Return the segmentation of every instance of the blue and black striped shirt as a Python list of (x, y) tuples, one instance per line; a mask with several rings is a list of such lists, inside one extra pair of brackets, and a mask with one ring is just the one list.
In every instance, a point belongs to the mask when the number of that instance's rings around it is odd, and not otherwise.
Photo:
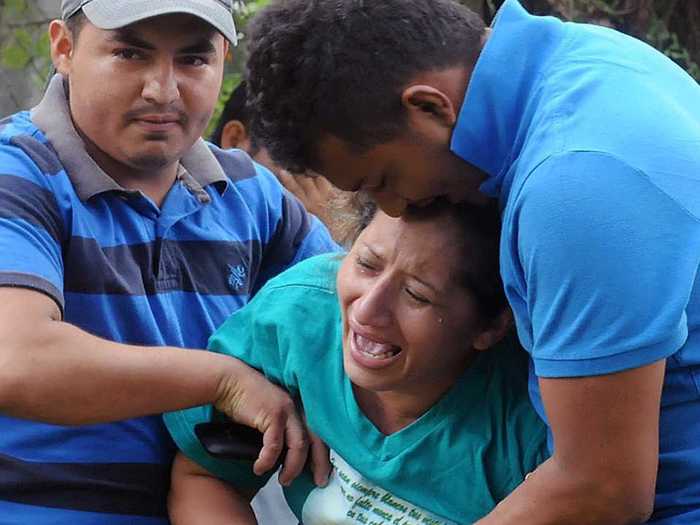
[[(61, 76), (55, 76), (40, 106), (0, 121), (0, 286), (23, 286), (49, 295), (60, 306), (65, 320), (93, 334), (122, 343), (204, 348), (210, 334), (272, 276), (305, 257), (337, 249), (324, 227), (262, 167), (255, 164), (242, 152), (223, 151), (200, 140), (182, 159), (178, 179), (159, 208), (141, 192), (124, 190), (88, 156), (71, 120)], [(4, 524), (167, 524), (165, 505), (173, 447), (159, 416), (73, 428), (0, 417), (0, 521)]]

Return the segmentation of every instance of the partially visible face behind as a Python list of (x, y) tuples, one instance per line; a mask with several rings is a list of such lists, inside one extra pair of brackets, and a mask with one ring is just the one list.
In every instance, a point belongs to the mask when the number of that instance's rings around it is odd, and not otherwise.
[(69, 78), (71, 111), (76, 126), (88, 140), (88, 149), (93, 156), (137, 170), (160, 169), (178, 161), (202, 134), (210, 118), (217, 100), (223, 74), (224, 59), (227, 46), (223, 36), (203, 21), (193, 16), (174, 14), (149, 19), (118, 30), (102, 30), (87, 22), (82, 28), (75, 46), (66, 53), (56, 68)]
[(344, 261), (338, 275), (337, 286), (343, 319), (343, 350), (345, 371), (356, 386), (372, 391), (417, 394), (426, 398), (435, 398), (445, 392), (462, 373), (472, 355), (471, 343), (478, 335), (482, 326), (476, 305), (471, 295), (459, 282), (459, 271), (465, 255), (456, 240), (461, 234), (453, 219), (444, 214), (432, 219), (392, 218), (378, 211), (372, 222), (363, 232)]
[(325, 134), (318, 143), (317, 165), (313, 168), (341, 189), (353, 191), (361, 189), (367, 191), (383, 211), (392, 216), (398, 216), (405, 211), (407, 205), (424, 206), (437, 197), (446, 197), (454, 203), (475, 198), (478, 185), (468, 178), (468, 173), (473, 169), (449, 150), (449, 133), (441, 142), (406, 134), (359, 153), (353, 150), (350, 144), (334, 135)]

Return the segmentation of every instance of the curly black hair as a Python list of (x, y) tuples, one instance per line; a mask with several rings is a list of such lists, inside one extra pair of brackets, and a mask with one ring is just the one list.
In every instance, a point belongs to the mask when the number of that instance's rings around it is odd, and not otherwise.
[(406, 121), (400, 94), (412, 77), (421, 72), (473, 65), (478, 57), (485, 28), (484, 22), (478, 15), (452, 0), (276, 0), (257, 15), (250, 25), (247, 70), (249, 102), (253, 115), (252, 132), (268, 149), (273, 159), (291, 171), (303, 172), (313, 163), (315, 143), (322, 134), (330, 133), (348, 142), (359, 151), (396, 137)]

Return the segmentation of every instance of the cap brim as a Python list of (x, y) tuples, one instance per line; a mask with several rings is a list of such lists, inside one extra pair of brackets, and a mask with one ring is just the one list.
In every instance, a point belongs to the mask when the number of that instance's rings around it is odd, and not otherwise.
[(189, 14), (204, 20), (218, 30), (233, 45), (237, 45), (237, 35), (232, 14), (224, 5), (212, 0), (121, 0), (117, 2), (113, 0), (93, 0), (87, 4), (83, 6), (83, 11), (90, 22), (98, 28), (111, 30), (127, 26), (145, 19), (175, 13)]

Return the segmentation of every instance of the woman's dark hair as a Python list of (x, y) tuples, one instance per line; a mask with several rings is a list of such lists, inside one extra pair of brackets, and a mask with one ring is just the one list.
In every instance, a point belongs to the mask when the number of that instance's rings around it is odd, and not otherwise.
[(295, 172), (304, 172), (314, 160), (316, 140), (324, 133), (331, 133), (362, 150), (396, 137), (406, 121), (400, 94), (413, 76), (421, 72), (475, 64), (485, 29), (480, 16), (451, 0), (276, 0), (257, 15), (250, 25), (249, 58), (247, 64), (249, 103), (252, 110), (252, 132), (268, 149), (274, 161)]
[(491, 201), (485, 206), (478, 206), (467, 203), (454, 204), (444, 199), (439, 199), (426, 208), (409, 208), (407, 216), (421, 219), (434, 217), (447, 213), (454, 219), (458, 227), (459, 238), (454, 241), (459, 244), (462, 255), (460, 262), (462, 270), (460, 277), (462, 285), (473, 294), (478, 309), (484, 321), (489, 322), (497, 318), (508, 305), (500, 275), (500, 237), (501, 223), (497, 201)]

